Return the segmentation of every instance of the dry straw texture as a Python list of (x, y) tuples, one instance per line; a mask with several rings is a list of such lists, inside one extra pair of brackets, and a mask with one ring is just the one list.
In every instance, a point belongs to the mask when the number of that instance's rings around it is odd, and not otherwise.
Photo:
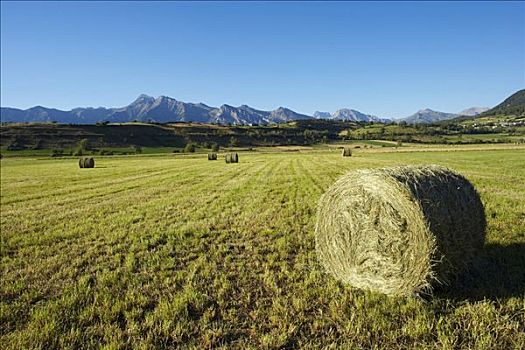
[(316, 228), (316, 249), (320, 262), (328, 272), (338, 279), (355, 287), (372, 290), (391, 295), (410, 295), (430, 291), (432, 284), (446, 282), (450, 275), (466, 267), (469, 261), (482, 247), (484, 243), (486, 222), (482, 203), (476, 190), (464, 177), (446, 168), (434, 165), (425, 165), (363, 170), (349, 173), (338, 180), (319, 200)]
[(344, 147), (342, 151), (342, 156), (344, 157), (351, 156), (352, 154), (351, 148), (347, 147)]

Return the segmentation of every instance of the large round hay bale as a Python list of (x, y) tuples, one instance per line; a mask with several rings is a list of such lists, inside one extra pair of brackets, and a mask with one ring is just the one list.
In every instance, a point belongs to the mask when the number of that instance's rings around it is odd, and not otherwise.
[(238, 163), (238, 154), (236, 153), (232, 153), (231, 156), (231, 162), (234, 163)]
[(217, 153), (213, 153), (215, 152), (211, 153), (208, 153), (208, 160), (217, 160)]
[(473, 256), (484, 246), (486, 224), (483, 207), (479, 195), (469, 181), (459, 174), (440, 166), (432, 165), (420, 165), (356, 171), (347, 174), (334, 183), (321, 198), (318, 205), (316, 229), (316, 249), (319, 260), (326, 270), (339, 280), (359, 288), (372, 290), (391, 295), (409, 295), (430, 291), (433, 284), (446, 282), (451, 275), (465, 268)]
[(84, 168), (84, 164), (85, 158), (81, 158), (83, 157), (79, 158), (79, 168)]
[(342, 155), (343, 157), (347, 157), (352, 155), (352, 151), (351, 148), (347, 147), (344, 147), (342, 151)]
[(230, 153), (226, 153), (225, 155), (225, 159), (226, 163), (231, 163), (231, 155)]

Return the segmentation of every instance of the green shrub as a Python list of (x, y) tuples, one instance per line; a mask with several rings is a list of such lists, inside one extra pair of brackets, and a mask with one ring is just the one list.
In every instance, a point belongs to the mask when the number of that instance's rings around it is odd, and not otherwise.
[(59, 157), (64, 155), (64, 151), (61, 149), (53, 149), (51, 155), (51, 157)]
[(22, 141), (21, 141), (17, 138), (15, 138), (15, 139), (8, 143), (7, 147), (5, 148), (8, 150), (21, 150), (25, 149), (25, 147)]
[(90, 148), (89, 144), (89, 140), (87, 139), (81, 139), (78, 143), (78, 149), (87, 150), (91, 149)]
[(82, 156), (84, 153), (82, 149), (78, 148), (73, 154), (75, 156)]
[(106, 149), (101, 149), (99, 152), (100, 155), (113, 155), (114, 153), (113, 151), (105, 150)]
[(196, 148), (195, 144), (191, 143), (189, 143), (185, 146), (184, 151), (184, 152), (189, 153), (194, 153), (196, 149)]
[(230, 147), (234, 147), (238, 145), (238, 141), (235, 137), (231, 137), (229, 141), (229, 145)]

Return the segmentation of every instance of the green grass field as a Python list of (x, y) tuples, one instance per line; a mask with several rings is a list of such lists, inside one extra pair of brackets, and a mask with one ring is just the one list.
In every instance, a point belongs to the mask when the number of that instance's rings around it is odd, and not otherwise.
[[(5, 158), (1, 160), (1, 272), (0, 349), (91, 349), (217, 348), (246, 348), (441, 349), (525, 349), (525, 147), (512, 149), (441, 152), (369, 152), (357, 150), (352, 157), (343, 158), (338, 151), (317, 150), (308, 152), (240, 153), (239, 164), (225, 164), (223, 159), (208, 162), (204, 154), (187, 157), (168, 154), (155, 156), (96, 157), (96, 169), (79, 169), (76, 159)], [(348, 170), (412, 163), (437, 163), (461, 172), (476, 186), (484, 202), (488, 224), (486, 248), (468, 272), (426, 298), (393, 298), (344, 286), (323, 272), (317, 261), (314, 246), (314, 226), (317, 200), (327, 187)]]

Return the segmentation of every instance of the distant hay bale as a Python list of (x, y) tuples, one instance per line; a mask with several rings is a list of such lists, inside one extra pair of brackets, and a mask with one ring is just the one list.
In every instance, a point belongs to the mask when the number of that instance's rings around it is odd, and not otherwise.
[(344, 147), (342, 151), (342, 155), (343, 157), (347, 157), (352, 155), (352, 151), (350, 147)]
[(211, 152), (213, 153), (208, 153), (208, 160), (217, 160), (217, 153)]
[(225, 159), (226, 163), (238, 163), (238, 154), (236, 153), (228, 153), (225, 155)]
[(94, 168), (95, 164), (94, 158), (90, 157), (88, 158), (86, 158), (85, 162), (85, 166), (83, 167), (88, 168)]
[(356, 171), (347, 174), (334, 183), (321, 198), (318, 205), (315, 233), (317, 255), (322, 266), (337, 279), (358, 288), (373, 290), (391, 295), (409, 295), (430, 291), (433, 284), (447, 282), (451, 275), (463, 269), (484, 245), (486, 223), (483, 206), (476, 190), (463, 176), (446, 168), (434, 165), (421, 165)]
[(79, 158), (79, 167), (82, 168), (94, 168), (95, 162), (94, 163), (94, 158), (90, 157), (82, 157), (84, 158)]

